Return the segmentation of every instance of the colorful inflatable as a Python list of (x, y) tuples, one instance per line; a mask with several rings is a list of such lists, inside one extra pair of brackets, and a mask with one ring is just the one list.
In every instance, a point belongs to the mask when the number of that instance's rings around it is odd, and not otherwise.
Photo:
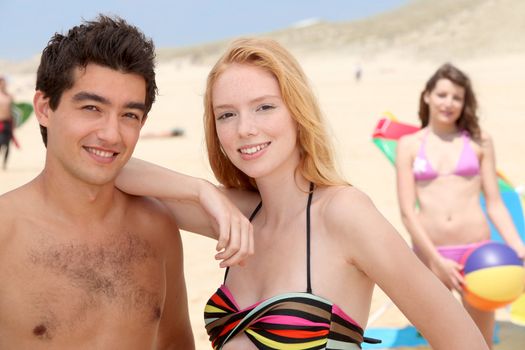
[(463, 296), (468, 303), (481, 310), (490, 311), (509, 304), (517, 299), (522, 293), (525, 287), (525, 269), (523, 265), (523, 261), (519, 258), (513, 249), (505, 244), (496, 242), (486, 242), (466, 253), (461, 262), (464, 266), (463, 272), (465, 283)]

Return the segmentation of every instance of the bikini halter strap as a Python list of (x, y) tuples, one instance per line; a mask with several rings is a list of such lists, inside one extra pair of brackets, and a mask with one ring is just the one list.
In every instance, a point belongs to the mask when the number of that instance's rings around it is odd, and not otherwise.
[[(309, 192), (308, 196), (306, 212), (306, 234), (307, 238), (306, 245), (306, 256), (307, 262), (306, 260), (307, 270), (307, 293), (312, 293), (310, 271), (311, 270), (310, 263), (310, 246), (311, 248), (310, 239), (310, 211), (313, 194), (314, 186), (313, 182), (310, 182)], [(249, 220), (252, 221), (263, 205), (261, 200), (250, 216)], [(226, 268), (223, 284), (225, 283), (229, 271), (229, 267)]]
[(307, 247), (307, 255), (307, 293), (312, 293), (311, 283), (310, 270), (310, 214), (310, 209), (313, 196), (314, 185), (313, 182), (310, 182), (310, 186), (307, 204), (306, 217), (306, 221)]

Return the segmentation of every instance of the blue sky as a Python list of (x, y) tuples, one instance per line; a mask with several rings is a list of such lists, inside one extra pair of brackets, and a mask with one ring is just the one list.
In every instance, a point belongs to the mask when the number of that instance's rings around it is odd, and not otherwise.
[(256, 34), (281, 29), (301, 20), (316, 18), (332, 21), (343, 21), (363, 18), (398, 7), (408, 2), (407, 0), (260, 0), (256, 1), (244, 0), (141, 0), (6, 0), (0, 0), (0, 59), (16, 60), (29, 58), (40, 53), (51, 36), (56, 32), (62, 32), (86, 19), (92, 19), (100, 12), (119, 15), (140, 28), (155, 41), (157, 47), (180, 47), (229, 38), (245, 34)]

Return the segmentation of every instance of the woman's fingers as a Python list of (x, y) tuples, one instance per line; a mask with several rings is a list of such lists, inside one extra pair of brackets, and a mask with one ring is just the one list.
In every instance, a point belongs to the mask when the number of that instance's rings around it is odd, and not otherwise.
[(221, 232), (220, 242), (224, 242), (224, 249), (216, 255), (216, 259), (221, 260), (220, 266), (222, 267), (238, 265), (244, 264), (246, 258), (252, 255), (254, 250), (253, 235), (253, 229), (251, 223), (243, 216), (239, 218), (232, 219), (230, 223), (228, 232)]

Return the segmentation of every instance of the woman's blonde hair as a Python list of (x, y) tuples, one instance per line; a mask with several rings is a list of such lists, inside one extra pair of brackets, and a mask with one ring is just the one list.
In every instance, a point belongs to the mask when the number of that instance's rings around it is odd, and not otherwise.
[(212, 89), (214, 84), (220, 75), (232, 64), (247, 64), (261, 68), (270, 73), (277, 79), (283, 100), (298, 126), (298, 142), (300, 150), (300, 162), (297, 171), (307, 179), (317, 185), (334, 185), (347, 184), (336, 170), (333, 153), (325, 128), (321, 112), (316, 99), (299, 64), (290, 53), (274, 40), (258, 38), (247, 38), (234, 41), (212, 69), (208, 75), (204, 101), (204, 126), (209, 162), (214, 173), (219, 182), (227, 187), (251, 190), (257, 190), (255, 181), (234, 166), (222, 149), (217, 135), (213, 105)]

